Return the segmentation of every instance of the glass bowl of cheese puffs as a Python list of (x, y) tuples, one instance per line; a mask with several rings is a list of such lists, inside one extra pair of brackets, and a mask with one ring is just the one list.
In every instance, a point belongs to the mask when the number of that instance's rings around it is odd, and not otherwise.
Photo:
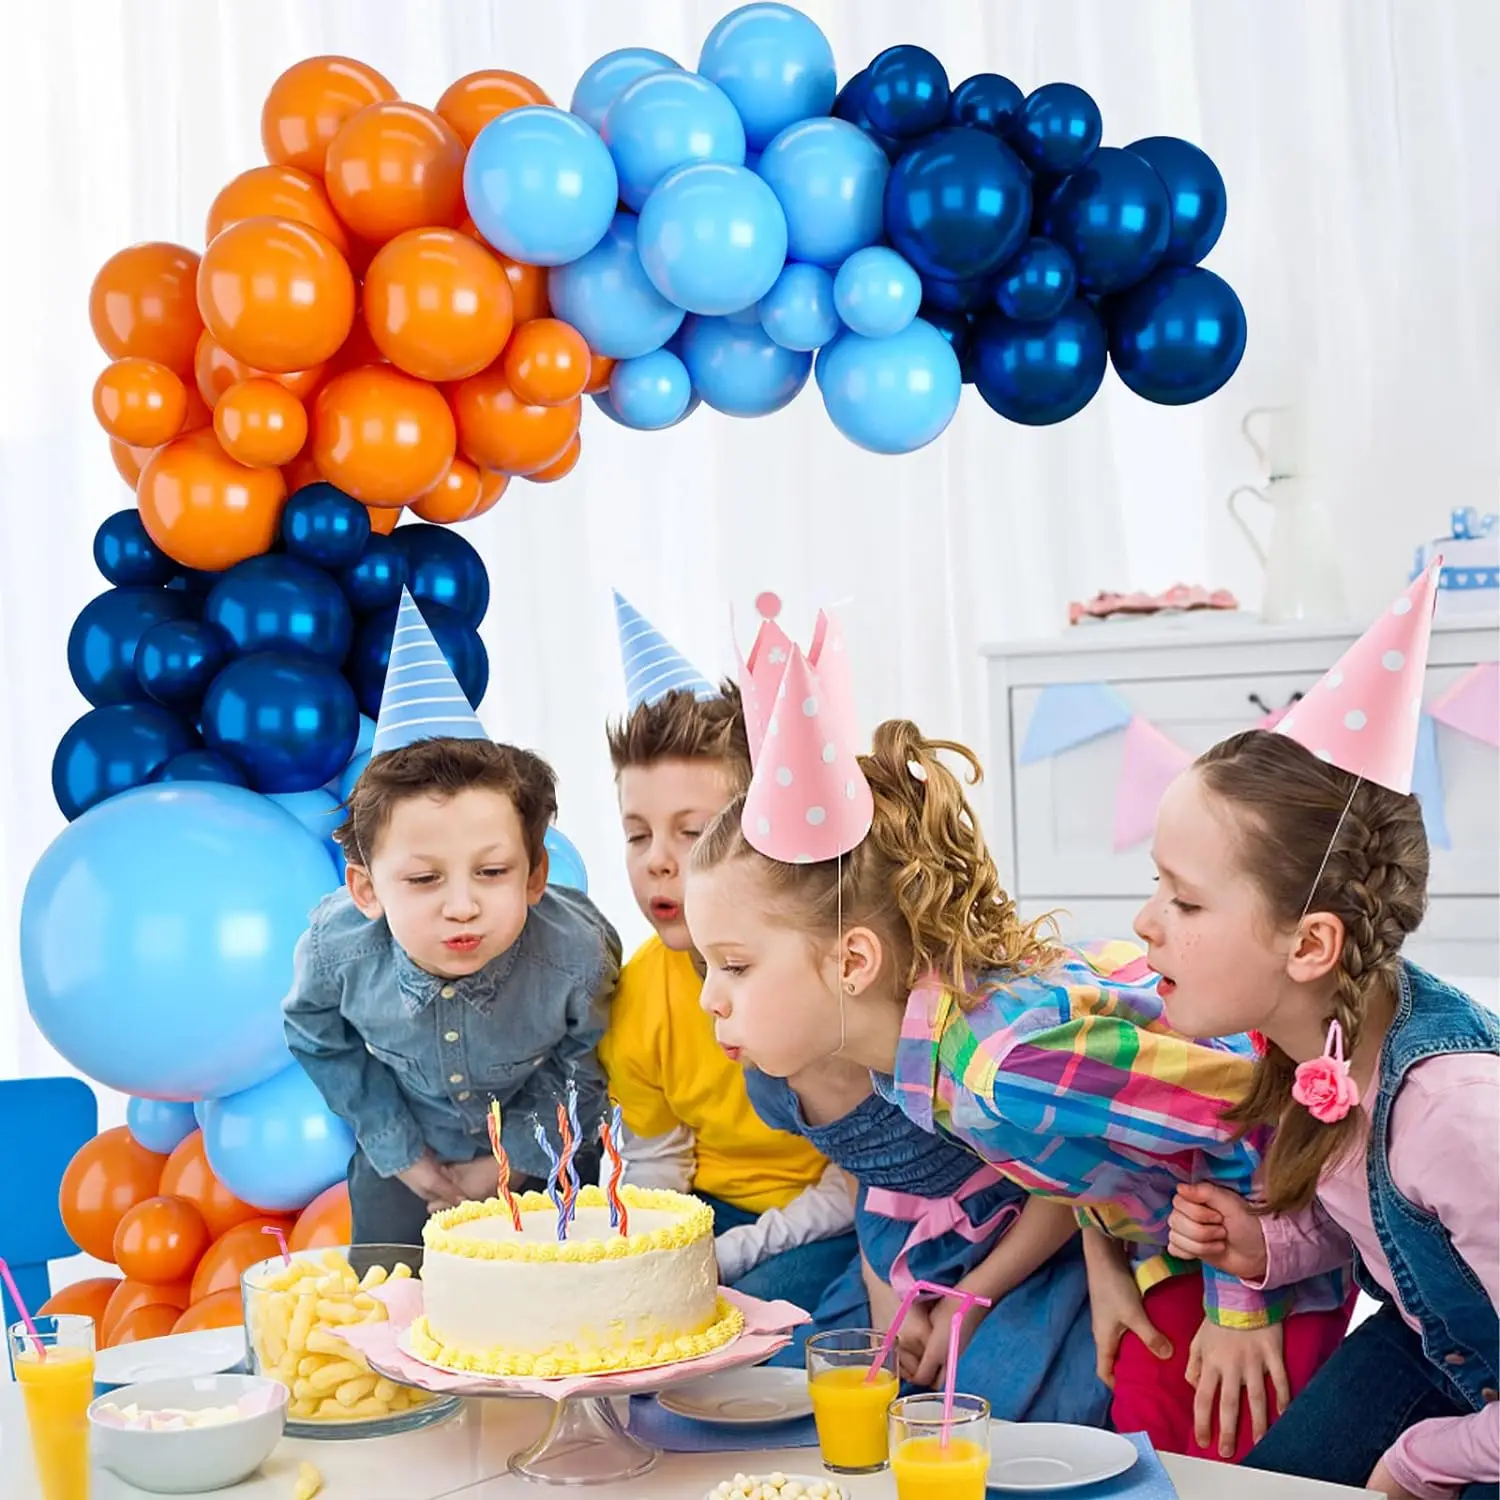
[(293, 1252), (289, 1265), (278, 1255), (250, 1267), (241, 1278), (249, 1367), (252, 1373), (280, 1380), (290, 1391), (285, 1430), (289, 1436), (317, 1438), (363, 1438), (416, 1429), (445, 1419), (459, 1409), (459, 1398), (437, 1395), (396, 1384), (371, 1369), (363, 1356), (339, 1335), (346, 1326), (386, 1320), (386, 1306), (371, 1293), (386, 1281), (420, 1273), (423, 1254), (421, 1246), (355, 1245)]

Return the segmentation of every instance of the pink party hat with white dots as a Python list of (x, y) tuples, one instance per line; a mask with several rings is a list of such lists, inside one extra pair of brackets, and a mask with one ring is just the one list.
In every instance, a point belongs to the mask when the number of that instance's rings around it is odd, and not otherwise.
[(1381, 615), (1272, 732), (1286, 735), (1324, 760), (1356, 776), (1403, 794), (1410, 794), (1419, 730), (1423, 690), (1441, 561), (1439, 557)]
[(757, 762), (769, 719), (773, 710), (775, 693), (787, 668), (792, 643), (776, 621), (782, 602), (773, 592), (758, 594), (755, 605), (763, 619), (748, 655), (740, 656), (736, 640), (739, 684), (752, 766)]

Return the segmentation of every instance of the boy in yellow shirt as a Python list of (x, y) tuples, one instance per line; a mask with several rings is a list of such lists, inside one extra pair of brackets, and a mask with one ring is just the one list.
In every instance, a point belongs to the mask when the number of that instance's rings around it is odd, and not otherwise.
[(741, 1068), (715, 1041), (712, 1021), (701, 1008), (702, 969), (682, 915), (682, 881), (691, 847), (707, 823), (749, 781), (749, 754), (738, 689), (707, 682), (618, 592), (615, 601), (630, 707), (626, 718), (608, 728), (631, 886), (641, 911), (655, 930), (623, 967), (599, 1053), (626, 1129), (627, 1182), (693, 1192), (713, 1206), (721, 1281), (749, 1295), (815, 1308), (827, 1285), (858, 1255), (852, 1231), (852, 1184), (802, 1138), (764, 1125), (750, 1104)]

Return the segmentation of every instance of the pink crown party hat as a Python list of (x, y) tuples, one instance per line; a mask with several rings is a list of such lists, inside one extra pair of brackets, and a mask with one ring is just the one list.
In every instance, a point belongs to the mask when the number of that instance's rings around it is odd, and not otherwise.
[(774, 593), (765, 592), (758, 595), (755, 602), (762, 621), (748, 655), (740, 656), (737, 643), (738, 678), (752, 767), (758, 760), (768, 721), (774, 708), (774, 695), (786, 670), (791, 647), (790, 639), (776, 621), (782, 602)]
[(1410, 794), (1418, 738), (1423, 689), (1441, 560), (1437, 559), (1393, 602), (1272, 732), (1288, 736), (1322, 759), (1354, 775), (1402, 794)]

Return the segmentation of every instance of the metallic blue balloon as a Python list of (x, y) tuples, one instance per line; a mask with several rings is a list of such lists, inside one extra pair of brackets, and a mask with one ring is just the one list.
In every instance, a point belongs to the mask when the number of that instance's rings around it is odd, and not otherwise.
[(961, 394), (961, 372), (957, 354), (942, 333), (918, 318), (899, 333), (889, 338), (872, 339), (847, 332), (819, 353), (818, 376), (825, 407), (836, 428), (854, 443), (874, 453), (893, 454), (912, 452), (939, 437), (956, 412)]
[(371, 535), (370, 515), (363, 505), (329, 483), (315, 482), (296, 491), (287, 501), (282, 513), (280, 531), (287, 553), (323, 568), (334, 569), (349, 567), (358, 562)]
[(681, 345), (682, 357), (696, 390), (709, 406), (730, 416), (755, 417), (767, 415), (789, 404), (802, 389), (812, 368), (812, 355), (778, 346), (757, 322), (751, 324), (730, 319), (692, 317), (685, 323)]
[(743, 166), (746, 153), (745, 129), (731, 100), (718, 86), (698, 74), (675, 68), (646, 74), (629, 83), (610, 107), (601, 134), (615, 162), (619, 178), (621, 200), (638, 214), (652, 190), (670, 172), (689, 163), (707, 161)]
[(182, 719), (156, 704), (137, 702), (96, 708), (83, 715), (63, 734), (52, 763), (52, 786), (60, 811), (70, 820), (115, 794), (146, 784), (172, 758), (193, 748), (198, 739)]
[(1136, 287), (1107, 303), (1110, 357), (1121, 380), (1139, 396), (1162, 405), (1180, 405), (1202, 400), (1222, 387), (1236, 371), (1245, 350), (1247, 331), (1245, 312), (1233, 289), (1217, 275), (1201, 267), (1162, 267)]
[(142, 1098), (130, 1098), (127, 1104), (126, 1126), (134, 1140), (147, 1150), (160, 1155), (169, 1154), (198, 1127), (192, 1103)]
[(595, 130), (601, 132), (608, 109), (623, 90), (636, 79), (646, 74), (668, 69), (676, 69), (681, 66), (667, 55), (647, 48), (620, 48), (601, 56), (584, 71), (575, 87), (569, 111), (583, 120)]
[(961, 372), (967, 384), (971, 378), (965, 369), (972, 338), (972, 321), (968, 313), (924, 304), (919, 313), (920, 318), (938, 331), (948, 342), (959, 359)]
[(691, 380), (685, 365), (676, 353), (664, 348), (630, 360), (617, 362), (612, 370), (608, 389), (613, 414), (626, 426), (639, 430), (660, 430), (674, 425), (685, 414), (692, 396)]
[(634, 214), (619, 212), (598, 245), (580, 260), (552, 270), (548, 277), (549, 299), (554, 316), (573, 325), (583, 335), (590, 348), (613, 359), (637, 357), (663, 345), (679, 327), (685, 314), (652, 285), (638, 254), (638, 222)]
[(946, 73), (938, 57), (918, 46), (907, 44), (886, 48), (866, 68), (867, 82), (864, 110), (871, 124), (882, 133), (901, 140), (911, 140), (938, 128), (947, 118), (951, 93)]
[(1042, 237), (1033, 237), (1000, 269), (995, 294), (996, 305), (1008, 318), (1022, 322), (1043, 322), (1055, 317), (1076, 293), (1078, 277), (1072, 259), (1062, 247)]
[(191, 604), (182, 594), (156, 587), (130, 586), (107, 590), (83, 607), (70, 630), (67, 646), (67, 661), (72, 679), (83, 697), (95, 707), (141, 701), (147, 696), (136, 673), (136, 660), (141, 639), (157, 624), (190, 615)]
[(761, 301), (758, 308), (761, 325), (769, 337), (783, 348), (806, 352), (822, 346), (837, 334), (840, 324), (833, 297), (833, 277), (820, 266), (789, 262), (771, 290)]
[(894, 162), (910, 144), (877, 130), (870, 121), (866, 108), (869, 91), (869, 70), (862, 70), (847, 82), (836, 97), (831, 113), (835, 117), (853, 124), (881, 148), (889, 162)]
[(923, 279), (924, 302), (951, 311), (967, 311), (977, 309), (990, 300), (994, 283), (993, 277), (981, 277), (960, 281), (950, 281), (926, 275)]
[(194, 610), (200, 610), (212, 589), (223, 575), (219, 572), (194, 569), (179, 569), (166, 585), (167, 591), (184, 595)]
[(916, 315), (922, 299), (922, 282), (915, 269), (895, 251), (883, 246), (869, 246), (852, 254), (840, 268), (834, 281), (834, 302), (840, 318), (852, 332), (874, 338), (888, 337), (900, 332)]
[(1081, 169), (1098, 149), (1102, 138), (1102, 118), (1097, 104), (1085, 90), (1069, 83), (1057, 82), (1040, 86), (1026, 98), (1010, 138), (1018, 154), (1033, 171), (1058, 177)]
[(337, 579), (349, 603), (355, 612), (361, 615), (396, 605), (407, 577), (407, 560), (404, 552), (393, 543), (389, 535), (372, 535), (359, 562), (339, 573)]
[(155, 783), (186, 782), (211, 782), (248, 788), (248, 778), (242, 768), (228, 757), (211, 750), (191, 750), (170, 759), (152, 779)]
[(1025, 97), (1021, 88), (1009, 79), (995, 73), (980, 73), (967, 78), (953, 90), (947, 117), (948, 123), (957, 126), (973, 126), (1001, 136), (1009, 134), (1017, 125)]
[(1052, 425), (1074, 415), (1086, 405), (1101, 385), (1107, 363), (1106, 332), (1092, 306), (1077, 298), (1053, 319), (1044, 324), (1015, 322), (998, 313), (990, 313), (977, 324), (975, 384), (989, 407), (1011, 421), (1032, 426)]
[(429, 604), (436, 604), (461, 616), (467, 625), (477, 628), (485, 616), (491, 595), (486, 567), (476, 548), (448, 526), (423, 523), (401, 526), (391, 533), (391, 539), (407, 560), (407, 588), (424, 611)]
[(1129, 151), (1102, 146), (1084, 167), (1064, 179), (1049, 196), (1042, 217), (1043, 234), (1063, 247), (1076, 265), (1079, 288), (1095, 295), (1121, 291), (1143, 279), (1161, 260), (1171, 232), (1171, 207), (1165, 184), (1146, 160)]
[(222, 630), (236, 652), (299, 650), (335, 664), (342, 661), (352, 636), (353, 622), (349, 605), (337, 583), (317, 567), (289, 556), (263, 555), (238, 563), (221, 576), (204, 605), (204, 620)]
[(196, 709), (229, 654), (229, 641), (215, 625), (192, 619), (170, 619), (154, 625), (141, 637), (135, 656), (135, 670), (141, 686), (149, 697), (168, 707), (184, 711)]
[(587, 895), (588, 883), (585, 865), (581, 854), (573, 843), (555, 827), (549, 826), (544, 833), (544, 844), (549, 857), (548, 884), (571, 889)]
[(789, 259), (836, 267), (856, 250), (877, 243), (882, 234), (884, 193), (890, 167), (884, 151), (868, 134), (846, 120), (827, 117), (802, 121), (781, 132), (766, 148), (755, 169), (773, 190), (786, 216)]
[(358, 738), (359, 710), (354, 691), (334, 664), (300, 653), (265, 650), (241, 657), (227, 665), (211, 685), (203, 706), (203, 730), (207, 744), (244, 766), (255, 789), (264, 793), (302, 791), (322, 786), (348, 762)]
[(950, 128), (935, 133), (903, 155), (891, 172), (885, 195), (886, 231), (893, 245), (925, 277), (962, 281), (982, 277), (999, 267), (1015, 250), (1027, 234), (1032, 208), (1030, 176), (1013, 151), (997, 138), (982, 131)]
[[(489, 667), (487, 653), (479, 635), (460, 615), (440, 605), (429, 603), (422, 605), (422, 614), (469, 704), (477, 709), (488, 685)], [(346, 673), (357, 697), (360, 711), (377, 718), (396, 619), (396, 608), (387, 608), (371, 615), (360, 624), (346, 664)], [(346, 755), (340, 767), (352, 757)]]
[(151, 542), (136, 507), (114, 512), (99, 525), (93, 541), (93, 556), (100, 573), (115, 586), (164, 586), (178, 571), (178, 565)]
[(1171, 229), (1163, 264), (1186, 266), (1195, 265), (1207, 255), (1219, 238), (1227, 214), (1227, 192), (1221, 175), (1210, 157), (1194, 144), (1175, 137), (1161, 136), (1134, 141), (1125, 149), (1145, 159), (1154, 168), (1167, 188), (1171, 206)]

